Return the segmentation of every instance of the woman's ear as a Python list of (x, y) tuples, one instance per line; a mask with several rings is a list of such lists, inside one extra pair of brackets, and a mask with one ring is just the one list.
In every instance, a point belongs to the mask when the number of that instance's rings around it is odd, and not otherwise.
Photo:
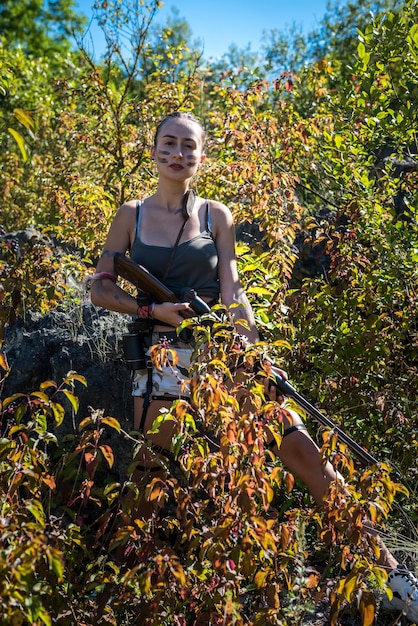
[(154, 160), (155, 158), (155, 149), (154, 145), (151, 149), (151, 159)]
[(202, 164), (206, 159), (206, 154), (204, 153), (203, 152), (200, 158), (200, 164)]

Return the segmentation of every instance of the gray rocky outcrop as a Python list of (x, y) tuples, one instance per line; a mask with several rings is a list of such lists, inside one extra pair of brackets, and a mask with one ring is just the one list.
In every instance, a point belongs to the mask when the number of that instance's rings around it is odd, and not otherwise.
[[(74, 393), (79, 401), (79, 408), (76, 414), (71, 404), (61, 392), (56, 398), (66, 409), (64, 422), (57, 428), (51, 423), (51, 430), (61, 439), (67, 435), (76, 433), (80, 422), (94, 411), (102, 411), (104, 416), (115, 417), (120, 423), (123, 430), (129, 433), (133, 428), (133, 400), (131, 396), (130, 374), (123, 360), (121, 344), (121, 337), (126, 317), (100, 309), (87, 303), (54, 310), (45, 315), (29, 312), (24, 320), (18, 319), (14, 325), (5, 327), (3, 347), (11, 370), (3, 382), (1, 393), (3, 399), (17, 393), (28, 394), (38, 390), (42, 382), (51, 380), (60, 385), (68, 372), (74, 371), (86, 378), (87, 387), (75, 380)], [(112, 448), (120, 461), (117, 471), (122, 470), (130, 460), (132, 442), (109, 430)]]

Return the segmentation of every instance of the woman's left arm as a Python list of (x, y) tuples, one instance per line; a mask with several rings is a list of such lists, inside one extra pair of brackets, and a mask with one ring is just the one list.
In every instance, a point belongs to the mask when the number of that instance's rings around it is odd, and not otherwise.
[(243, 319), (247, 321), (249, 328), (236, 324), (237, 332), (245, 336), (253, 343), (257, 342), (259, 338), (254, 316), (251, 306), (241, 284), (238, 273), (235, 249), (235, 225), (229, 209), (224, 205), (218, 202), (211, 201), (211, 216), (218, 255), (218, 273), (220, 285), (222, 303), (228, 308), (234, 305), (230, 310), (231, 314), (235, 320)]
[[(220, 203), (210, 203), (214, 207), (213, 216), (213, 223), (219, 262), (218, 274), (220, 282), (222, 303), (229, 308), (232, 304), (239, 305), (232, 308), (231, 313), (235, 320), (243, 319), (247, 321), (249, 328), (236, 324), (237, 332), (247, 337), (252, 344), (260, 340), (252, 308), (240, 282), (237, 268), (235, 246), (235, 227), (232, 216), (228, 208)], [(265, 395), (272, 400), (283, 401), (281, 393), (265, 378)], [(284, 380), (288, 379), (287, 372), (275, 366), (273, 368)]]

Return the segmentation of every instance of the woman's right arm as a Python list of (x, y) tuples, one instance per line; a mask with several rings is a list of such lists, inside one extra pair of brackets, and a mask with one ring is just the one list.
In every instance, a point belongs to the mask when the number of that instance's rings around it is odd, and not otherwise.
[[(135, 209), (132, 204), (128, 203), (120, 207), (110, 227), (106, 240), (103, 251), (96, 268), (97, 274), (106, 273), (116, 275), (114, 264), (115, 253), (120, 253), (125, 254), (130, 247), (130, 233), (135, 227)], [(93, 304), (110, 310), (132, 315), (137, 313), (138, 306), (135, 297), (124, 291), (111, 278), (99, 278), (92, 281), (91, 290), (91, 300)]]
[[(97, 265), (96, 273), (109, 273), (117, 276), (114, 265), (115, 254), (120, 253), (125, 254), (131, 245), (130, 233), (135, 232), (136, 224), (136, 211), (134, 202), (124, 204), (120, 207), (110, 227), (102, 254)], [(110, 310), (136, 316), (138, 309), (136, 298), (123, 290), (110, 278), (100, 278), (93, 281), (91, 288), (91, 300), (93, 304)], [(154, 317), (168, 325), (176, 327), (185, 319), (180, 315), (179, 311), (189, 308), (188, 303), (177, 303), (165, 302), (155, 305)]]

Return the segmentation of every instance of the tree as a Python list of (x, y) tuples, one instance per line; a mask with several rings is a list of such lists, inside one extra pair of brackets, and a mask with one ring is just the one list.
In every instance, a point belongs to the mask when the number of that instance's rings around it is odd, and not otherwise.
[(19, 46), (24, 50), (25, 54), (40, 57), (44, 56), (52, 58), (57, 54), (64, 54), (70, 52), (72, 45), (71, 38), (74, 33), (80, 32), (87, 19), (74, 11), (74, 0), (4, 0), (0, 7), (0, 32), (4, 35), (7, 45), (12, 47)]
[(227, 88), (243, 90), (249, 88), (255, 83), (266, 78), (266, 73), (264, 63), (257, 52), (251, 51), (251, 43), (244, 48), (240, 48), (235, 44), (231, 44), (227, 52), (223, 54), (221, 58), (217, 59), (208, 59), (206, 62), (206, 67), (209, 74), (209, 81), (215, 84), (217, 83)]
[(395, 0), (350, 0), (344, 3), (330, 2), (327, 6), (327, 11), (321, 21), (319, 29), (311, 32), (308, 36), (309, 61), (319, 61), (325, 58), (337, 58), (341, 64), (342, 76), (346, 77), (346, 67), (350, 65), (356, 51), (358, 32), (363, 30), (373, 19), (377, 22), (390, 10), (401, 11), (406, 2)]

